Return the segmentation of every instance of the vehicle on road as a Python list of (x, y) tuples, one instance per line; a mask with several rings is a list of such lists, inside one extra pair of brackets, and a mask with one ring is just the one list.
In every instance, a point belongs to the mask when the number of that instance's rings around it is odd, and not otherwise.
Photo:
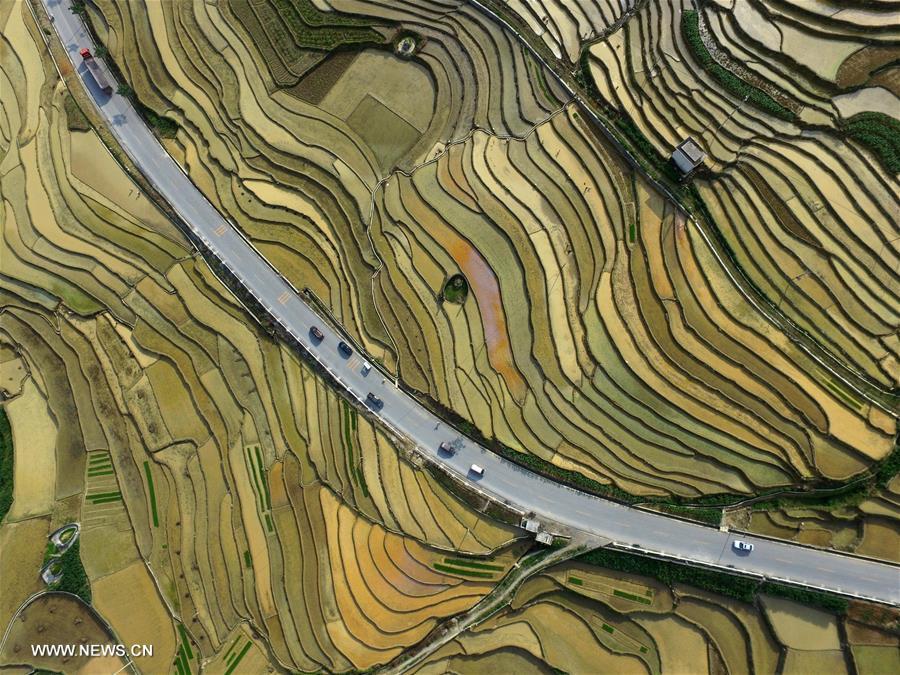
[(108, 95), (112, 94), (112, 87), (88, 48), (81, 48), (80, 54), (85, 65), (98, 86), (104, 93)]
[(372, 406), (380, 408), (383, 404), (382, 400), (372, 392), (369, 392), (367, 396), (367, 400)]
[(755, 546), (751, 543), (743, 540), (734, 540), (732, 544), (733, 548), (738, 551), (743, 552), (751, 552)]
[(371, 364), (368, 364), (370, 363), (364, 361), (362, 364), (361, 370), (361, 374), (364, 376), (368, 375), (371, 369)]
[(451, 455), (455, 454), (455, 448), (448, 442), (444, 441), (439, 444), (439, 451), (446, 454)]
[(309, 329), (311, 334), (315, 340), (320, 341), (324, 339), (324, 334), (317, 326), (313, 326)]
[(340, 341), (338, 345), (338, 349), (341, 354), (345, 357), (350, 357), (353, 353), (351, 348), (345, 341)]
[(480, 478), (484, 476), (484, 468), (477, 464), (472, 464), (470, 468), (470, 474)]

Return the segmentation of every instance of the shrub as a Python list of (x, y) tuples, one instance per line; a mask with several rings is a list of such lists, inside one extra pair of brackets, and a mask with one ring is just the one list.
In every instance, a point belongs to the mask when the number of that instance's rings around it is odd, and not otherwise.
[(0, 407), (0, 520), (1, 522), (11, 507), (13, 499), (13, 465), (14, 461), (11, 429), (5, 408)]
[(755, 106), (781, 119), (791, 122), (797, 121), (797, 115), (780, 104), (762, 90), (745, 82), (730, 71), (718, 64), (712, 57), (702, 40), (699, 27), (699, 16), (696, 10), (687, 10), (682, 13), (681, 24), (682, 34), (696, 60), (725, 90), (737, 97), (745, 99)]
[(893, 174), (900, 173), (900, 121), (882, 113), (874, 112), (865, 112), (854, 115), (841, 123), (841, 128), (846, 136), (860, 143), (873, 152), (886, 170)]
[(55, 589), (77, 595), (87, 604), (91, 604), (92, 596), (89, 581), (80, 558), (80, 541), (76, 541), (59, 559), (62, 571), (62, 577)]

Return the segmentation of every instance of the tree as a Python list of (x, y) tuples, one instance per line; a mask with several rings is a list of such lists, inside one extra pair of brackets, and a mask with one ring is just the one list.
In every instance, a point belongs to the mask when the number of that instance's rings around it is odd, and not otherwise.
[(117, 94), (130, 98), (132, 98), (134, 94), (134, 90), (130, 86), (126, 84), (120, 84), (117, 89)]

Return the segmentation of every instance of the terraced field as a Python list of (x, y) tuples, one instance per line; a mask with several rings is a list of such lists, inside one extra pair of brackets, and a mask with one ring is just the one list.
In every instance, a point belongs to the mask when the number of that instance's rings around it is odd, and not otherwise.
[(577, 563), (566, 563), (527, 581), (507, 609), (449, 642), (412, 672), (424, 674), (455, 672), (588, 672), (644, 673), (789, 672), (877, 673), (897, 666), (898, 640), (889, 625), (879, 627), (879, 619), (854, 612), (845, 619), (783, 599), (764, 597), (755, 604), (742, 603), (686, 586), (668, 587), (645, 577), (600, 570)]
[[(888, 116), (869, 133), (886, 135), (884, 143), (852, 132), (858, 114), (897, 116), (896, 7), (886, 4), (870, 13), (852, 8), (826, 20), (828, 4), (785, 3), (751, 0), (737, 3), (646, 3), (619, 33), (590, 47), (589, 68), (601, 97), (628, 117), (664, 157), (684, 136), (693, 136), (708, 154), (709, 172), (694, 183), (740, 266), (770, 302), (846, 363), (886, 389), (900, 384), (898, 237), (897, 169), (888, 156), (897, 134)], [(851, 408), (860, 402), (834, 382), (834, 392)], [(865, 68), (877, 70), (881, 78), (869, 83)]]
[[(492, 21), (465, 4), (448, 14), (445, 6), (419, 2), (394, 7), (344, 2), (334, 8), (366, 15), (377, 26), (397, 26), (414, 19), (423, 43), (413, 62), (366, 48), (317, 76), (318, 105), (284, 92), (268, 74), (265, 55), (251, 51), (224, 7), (167, 2), (141, 10), (101, 1), (113, 54), (132, 78), (141, 101), (178, 120), (182, 130), (170, 146), (199, 185), (299, 287), (308, 286), (365, 347), (413, 388), (464, 416), (489, 438), (635, 494), (692, 497), (712, 493), (749, 493), (778, 486), (854, 476), (890, 451), (897, 421), (852, 392), (797, 349), (747, 303), (698, 235), (671, 206), (594, 135), (577, 110), (557, 96), (550, 76)], [(866, 297), (881, 304), (856, 307), (872, 332), (847, 354), (852, 363), (885, 380), (894, 371), (890, 274), (886, 267)], [(353, 120), (362, 105), (389, 112), (399, 125), (388, 139), (367, 139)], [(802, 280), (784, 294), (806, 322), (836, 339), (850, 328), (828, 329), (840, 312), (829, 310), (827, 320), (799, 301)], [(455, 274), (463, 274), (472, 292), (461, 306), (439, 301), (445, 282)], [(886, 178), (874, 177), (870, 188), (882, 205), (872, 228), (888, 231)], [(646, 9), (592, 53), (598, 75), (602, 50), (642, 23), (650, 9)], [(410, 74), (396, 80), (371, 76), (389, 63)], [(430, 114), (416, 107), (430, 90)], [(145, 21), (154, 31), (129, 39)], [(738, 192), (708, 188), (719, 200)], [(472, 66), (449, 71), (442, 65), (452, 61)], [(785, 285), (781, 266), (770, 283)]]
[[(275, 1), (142, 3), (97, 0), (90, 20), (143, 106), (178, 125), (166, 146), (200, 188), (296, 286), (307, 288), (374, 358), (430, 403), (453, 410), (482, 434), (518, 451), (638, 497), (737, 495), (851, 479), (887, 456), (896, 443), (897, 418), (850, 390), (774, 327), (749, 303), (693, 225), (600, 137), (546, 69), (510, 34), (468, 2)], [(383, 665), (489, 594), (523, 555), (520, 530), (486, 518), (452, 495), (253, 319), (107, 151), (54, 69), (24, 2), (0, 5), (2, 247), (0, 361), (14, 441), (33, 432), (32, 462), (16, 462), (14, 506), (0, 529), (0, 544), (14, 540), (16, 592), (0, 601), (4, 620), (33, 592), (47, 534), (65, 522), (81, 522), (81, 555), (98, 615), (126, 643), (154, 639), (156, 654), (137, 666), (147, 671), (232, 672), (266, 667), (341, 672)], [(688, 3), (636, 3), (637, 15), (589, 50), (589, 67), (599, 92), (665, 155), (687, 133), (702, 141), (711, 169), (694, 183), (747, 277), (780, 309), (852, 367), (886, 389), (900, 384), (897, 177), (843, 125), (860, 112), (885, 112), (892, 81), (889, 30), (867, 32), (866, 14), (852, 11), (829, 21), (798, 3), (703, 3), (696, 24), (708, 52), (740, 73), (791, 115), (769, 115), (738, 98), (708, 72), (681, 26)], [(691, 589), (568, 563), (525, 583), (510, 607), (445, 646), (421, 669), (675, 671), (686, 669), (875, 672), (896, 657), (897, 640), (860, 613), (838, 618), (780, 600), (743, 604)], [(751, 530), (887, 558), (897, 557), (898, 479), (838, 511), (792, 507), (744, 514)], [(630, 2), (508, 2), (558, 56), (577, 63), (582, 41), (614, 29)], [(830, 45), (827, 65), (766, 42), (769, 25)], [(414, 42), (413, 56), (397, 54), (403, 36)]]
[[(3, 38), (17, 58), (2, 60), (4, 167), (2, 178), (3, 208), (2, 344), (4, 383), (18, 454), (13, 509), (3, 525), (3, 541), (15, 536), (16, 570), (5, 558), (3, 580), (26, 579), (3, 603), (5, 619), (32, 592), (47, 534), (64, 522), (81, 522), (81, 557), (91, 584), (94, 608), (124, 642), (154, 643), (155, 655), (137, 663), (146, 672), (198, 672), (201, 661), (215, 657), (224, 671), (272, 662), (290, 669), (343, 671), (382, 663), (425, 636), (441, 618), (466, 609), (487, 593), (522, 551), (506, 547), (519, 531), (485, 519), (447, 493), (425, 472), (414, 470), (379, 429), (350, 409), (290, 351), (261, 330), (106, 151), (93, 131), (70, 131), (65, 85), (56, 77), (24, 4), (2, 14)], [(487, 563), (502, 573), (480, 578), (455, 565), (440, 570), (446, 557), (497, 552)]]

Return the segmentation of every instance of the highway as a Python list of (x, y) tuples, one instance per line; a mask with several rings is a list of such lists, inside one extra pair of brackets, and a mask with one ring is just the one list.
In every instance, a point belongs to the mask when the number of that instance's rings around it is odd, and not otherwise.
[[(77, 51), (84, 46), (95, 49), (80, 19), (69, 11), (70, 0), (42, 0), (79, 77), (120, 145), (151, 184), (213, 254), (299, 343), (344, 387), (344, 394), (365, 403), (370, 391), (384, 402), (372, 410), (388, 428), (413, 442), (422, 454), (474, 484), (478, 489), (525, 512), (534, 512), (541, 521), (554, 522), (611, 539), (618, 546), (685, 561), (832, 591), (900, 606), (900, 568), (889, 564), (748, 535), (738, 535), (617, 504), (554, 483), (505, 460), (458, 434), (374, 368), (365, 376), (361, 370), (364, 357), (355, 353), (347, 358), (336, 349), (341, 336), (334, 332), (250, 243), (210, 203), (165, 150), (129, 102), (119, 94), (105, 95), (93, 82)], [(740, 555), (732, 545), (736, 538), (754, 543), (754, 551)], [(457, 440), (458, 449), (452, 456), (438, 452), (440, 442)], [(483, 477), (470, 476), (469, 467), (475, 462), (485, 469)], [(325, 335), (321, 343), (312, 339), (310, 327), (318, 326)]]

